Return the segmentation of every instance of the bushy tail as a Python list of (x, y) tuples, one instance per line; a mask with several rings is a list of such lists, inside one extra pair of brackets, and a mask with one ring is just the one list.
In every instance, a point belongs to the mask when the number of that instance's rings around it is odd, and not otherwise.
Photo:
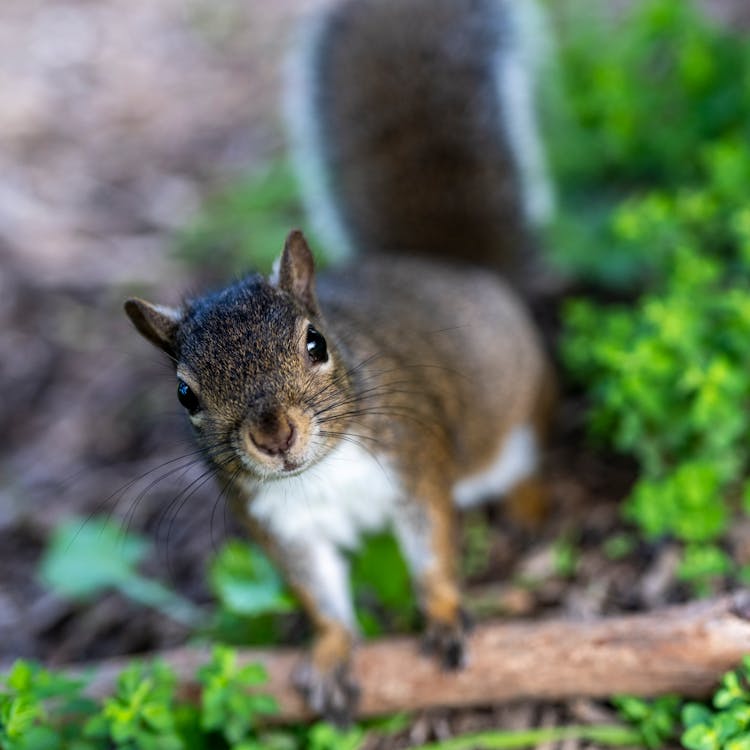
[(540, 42), (533, 0), (342, 0), (310, 24), (292, 59), (288, 89), (287, 117), (309, 209), (316, 228), (334, 256), (344, 256), (354, 251), (402, 252), (489, 266), (513, 277), (523, 267), (530, 251), (529, 226), (547, 221), (554, 206), (533, 111), (533, 71), (541, 53), (529, 47)]

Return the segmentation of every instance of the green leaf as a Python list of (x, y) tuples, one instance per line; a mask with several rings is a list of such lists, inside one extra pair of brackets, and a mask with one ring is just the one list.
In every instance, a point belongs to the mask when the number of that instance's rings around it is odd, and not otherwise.
[(41, 575), (44, 582), (60, 594), (75, 598), (89, 598), (104, 589), (117, 586), (135, 575), (135, 566), (144, 559), (147, 549), (146, 541), (137, 535), (124, 533), (117, 525), (96, 519), (86, 521), (70, 520), (58, 527), (54, 532), (41, 563)]
[(709, 724), (714, 714), (706, 705), (695, 703), (688, 703), (682, 708), (681, 718), (683, 725), (688, 728), (700, 724)]
[(629, 696), (619, 696), (612, 699), (613, 704), (617, 707), (622, 717), (637, 727), (641, 735), (643, 743), (650, 748), (659, 748), (667, 741), (675, 737), (681, 701), (677, 696), (664, 696), (651, 700), (646, 700)]
[(736, 702), (740, 702), (747, 701), (750, 696), (741, 684), (739, 675), (735, 670), (725, 675), (722, 680), (721, 687), (716, 693), (714, 699), (714, 705), (720, 709), (727, 708)]
[(2, 721), (4, 732), (10, 740), (17, 739), (29, 732), (37, 719), (43, 716), (43, 709), (40, 703), (30, 697), (20, 696), (9, 701), (3, 706)]
[(392, 534), (384, 533), (366, 536), (351, 561), (351, 575), (358, 619), (366, 635), (375, 635), (383, 630), (383, 612), (389, 619), (390, 628), (406, 628), (411, 621), (415, 606), (411, 580), (397, 544)]
[(365, 731), (360, 727), (353, 727), (347, 730), (340, 730), (325, 722), (319, 722), (309, 730), (308, 737), (310, 750), (357, 750), (365, 740)]
[(176, 244), (177, 254), (193, 266), (209, 266), (214, 272), (218, 268), (236, 272), (246, 272), (248, 267), (270, 270), (273, 261), (279, 255), (284, 238), (290, 227), (299, 226), (304, 218), (294, 175), (287, 161), (278, 160), (257, 171), (243, 176), (227, 185), (206, 202), (196, 219), (179, 233)]
[(145, 723), (151, 728), (159, 732), (165, 732), (172, 729), (174, 723), (172, 713), (168, 706), (157, 703), (150, 703), (143, 706), (143, 718)]
[(159, 583), (145, 578), (138, 573), (136, 566), (147, 556), (148, 544), (142, 537), (124, 531), (114, 523), (94, 518), (84, 521), (73, 519), (64, 523), (55, 530), (41, 562), (40, 572), (43, 582), (61, 595), (79, 599), (89, 599), (107, 589), (113, 588), (138, 602), (158, 609), (171, 619), (196, 628), (204, 622), (203, 613), (191, 603)]
[(62, 740), (58, 732), (51, 727), (45, 726), (34, 726), (24, 733), (23, 737), (8, 750), (62, 750), (63, 747)]
[(703, 724), (697, 724), (692, 726), (683, 733), (682, 738), (683, 745), (690, 750), (722, 750), (717, 733), (713, 728)]
[(238, 541), (232, 541), (225, 545), (212, 563), (210, 571), (210, 580), (212, 588), (224, 607), (232, 612), (248, 616), (255, 616), (270, 612), (290, 612), (294, 607), (278, 574), (268, 559), (255, 546)]
[(258, 693), (252, 693), (251, 689), (266, 681), (266, 672), (261, 665), (251, 664), (240, 667), (237, 662), (237, 656), (235, 651), (224, 646), (216, 646), (213, 650), (211, 662), (198, 670), (198, 679), (203, 686), (200, 723), (202, 728), (209, 731), (220, 731), (231, 745), (235, 745), (248, 739), (258, 715), (276, 713), (277, 707), (274, 698)]

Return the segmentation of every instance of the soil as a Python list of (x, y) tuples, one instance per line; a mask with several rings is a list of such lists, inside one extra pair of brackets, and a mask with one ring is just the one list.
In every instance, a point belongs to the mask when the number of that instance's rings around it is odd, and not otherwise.
[[(124, 654), (148, 653), (182, 643), (189, 636), (183, 627), (114, 593), (85, 604), (71, 603), (45, 590), (37, 578), (38, 559), (53, 527), (70, 515), (110, 514), (154, 540), (158, 551), (146, 568), (200, 606), (211, 603), (204, 570), (218, 542), (240, 532), (232, 518), (214, 508), (220, 491), (208, 482), (185, 499), (183, 488), (201, 475), (199, 466), (169, 475), (170, 462), (192, 449), (174, 392), (173, 375), (155, 352), (131, 332), (120, 305), (129, 292), (168, 303), (202, 282), (172, 253), (174, 232), (194, 215), (203, 199), (223, 183), (279, 154), (284, 139), (278, 116), (279, 64), (296, 18), (329, 0), (222, 1), (200, 0), (27, 0), (0, 5), (0, 85), (4, 99), (0, 120), (0, 416), (3, 429), (0, 463), (0, 670), (21, 656), (57, 665)], [(585, 440), (583, 396), (567, 387), (548, 460), (553, 512), (535, 531), (519, 528), (498, 508), (465, 519), (463, 539), (469, 556), (476, 547), (470, 530), (478, 524), (492, 530), (483, 543), (488, 563), (467, 575), (467, 599), (475, 615), (532, 617), (563, 613), (575, 619), (681, 601), (688, 593), (675, 579), (676, 551), (668, 545), (640, 547), (617, 561), (603, 553), (603, 540), (624, 529), (618, 508), (635, 476), (631, 463), (597, 449)], [(600, 719), (609, 709), (581, 700), (565, 705), (524, 704), (458, 712), (434, 711), (416, 717), (398, 738), (372, 742), (373, 747), (399, 747), (489, 726), (524, 727)], [(579, 555), (567, 569), (560, 563), (561, 538), (574, 545)], [(725, 14), (744, 7), (740, 0), (714, 4)]]

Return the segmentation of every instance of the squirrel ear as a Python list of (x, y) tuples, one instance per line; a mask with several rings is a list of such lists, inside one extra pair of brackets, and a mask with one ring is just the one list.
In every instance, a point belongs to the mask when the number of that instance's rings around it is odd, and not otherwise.
[(182, 316), (178, 309), (158, 305), (154, 305), (139, 298), (130, 298), (123, 304), (126, 313), (137, 330), (150, 342), (167, 353), (171, 357), (176, 357), (176, 335), (178, 326)]
[(311, 312), (317, 312), (317, 304), (314, 287), (314, 262), (313, 257), (303, 233), (299, 230), (293, 230), (287, 235), (278, 270), (278, 287), (294, 296)]

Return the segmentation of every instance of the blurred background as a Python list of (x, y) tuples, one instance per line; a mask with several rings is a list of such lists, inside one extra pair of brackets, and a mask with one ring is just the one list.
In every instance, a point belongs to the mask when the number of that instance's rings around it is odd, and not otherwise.
[[(175, 397), (174, 375), (161, 357), (134, 333), (121, 310), (122, 299), (133, 293), (167, 305), (254, 266), (267, 267), (289, 226), (304, 225), (279, 118), (280, 64), (296, 20), (330, 0), (10, 0), (0, 4), (0, 670), (17, 657), (30, 657), (54, 664), (144, 652), (184, 642), (191, 635), (208, 633), (236, 643), (297, 639), (305, 631), (273, 571), (251, 548), (226, 542), (239, 533), (216, 488), (189, 455), (191, 441)], [(692, 341), (685, 309), (662, 316), (666, 331), (676, 329), (686, 361), (702, 365), (675, 400), (670, 372), (685, 372), (678, 345), (668, 350), (667, 364), (649, 381), (654, 362), (665, 363), (656, 332), (616, 308), (620, 318), (604, 318), (589, 302), (545, 301), (555, 346), (560, 335), (565, 394), (550, 470), (558, 511), (533, 539), (497, 516), (469, 516), (462, 530), (471, 600), (477, 613), (534, 614), (562, 611), (582, 618), (725, 590), (740, 578), (750, 556), (745, 519), (730, 521), (740, 504), (749, 441), (741, 406), (748, 403), (747, 381), (732, 373), (749, 363), (746, 348), (715, 356), (697, 348), (709, 340)], [(539, 97), (561, 202), (560, 219), (544, 240), (569, 295), (587, 296), (611, 311), (613, 303), (652, 311), (668, 303), (643, 296), (669, 294), (675, 247), (691, 247), (697, 235), (708, 256), (725, 260), (734, 283), (749, 272), (745, 225), (750, 9), (744, 0), (549, 3), (552, 35), (558, 39)], [(394, 555), (389, 539), (379, 539), (355, 564), (355, 579), (366, 632), (411, 627), (412, 609), (399, 562), (388, 562), (384, 590), (370, 590), (371, 573)], [(679, 440), (663, 425), (676, 425), (700, 388), (714, 387), (713, 397)], [(612, 352), (643, 351), (646, 373), (634, 385), (612, 379), (639, 363), (613, 358)], [(695, 445), (731, 417), (731, 430), (697, 456)], [(694, 526), (684, 529), (686, 492), (698, 493)], [(697, 278), (705, 267), (699, 253), (685, 259), (684, 278)], [(728, 289), (722, 265), (707, 295)], [(748, 300), (715, 314), (735, 321)], [(712, 361), (727, 366), (706, 385)], [(711, 502), (727, 497), (717, 519)], [(605, 329), (610, 339), (596, 342), (593, 331)]]
[[(81, 612), (61, 601), (39, 582), (37, 567), (48, 536), (64, 519), (102, 513), (126, 520), (130, 528), (165, 537), (157, 546), (174, 554), (172, 576), (191, 595), (202, 597), (203, 569), (212, 546), (207, 521), (216, 492), (212, 485), (201, 488), (174, 524), (160, 513), (194, 474), (166, 477), (141, 503), (136, 500), (148, 482), (119, 491), (144, 472), (189, 450), (171, 373), (157, 353), (138, 339), (122, 311), (122, 299), (132, 293), (174, 304), (191, 288), (202, 289), (231, 274), (223, 247), (202, 245), (200, 258), (190, 255), (206, 201), (229, 185), (243, 198), (242, 181), (279, 157), (284, 143), (279, 118), (280, 63), (296, 18), (322, 4), (314, 0), (267, 2), (192, 0), (21, 1), (0, 6), (0, 86), (4, 99), (0, 120), (0, 415), (2, 425), (0, 472), (0, 664), (20, 655), (60, 661), (147, 648), (184, 638), (184, 628), (171, 632), (169, 619), (136, 616), (133, 622), (119, 597)], [(223, 536), (222, 514), (214, 525), (214, 543)], [(266, 221), (261, 206), (255, 212), (261, 234)], [(300, 222), (298, 213), (283, 224)]]

